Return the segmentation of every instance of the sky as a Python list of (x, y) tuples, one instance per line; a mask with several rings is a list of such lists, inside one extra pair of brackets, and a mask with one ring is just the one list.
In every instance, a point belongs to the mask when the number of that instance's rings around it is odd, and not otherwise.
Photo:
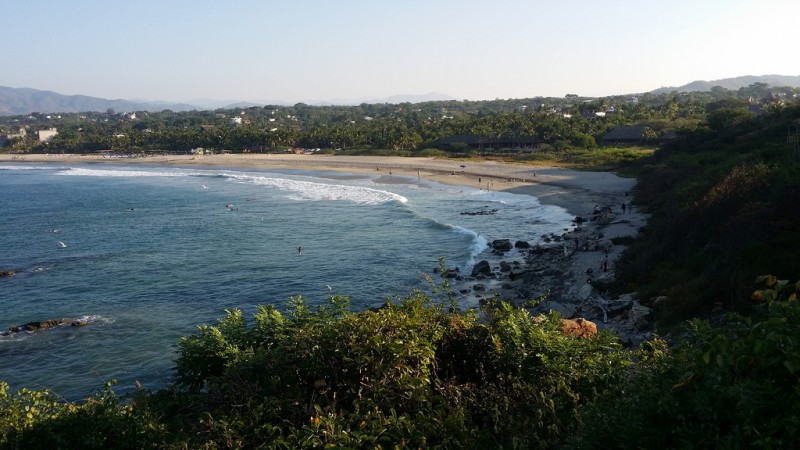
[(60, 94), (156, 101), (182, 102), (198, 99), (293, 103), (356, 103), (398, 95), (440, 93), (462, 101), (573, 95), (600, 96), (645, 92), (664, 86), (678, 86), (697, 80), (714, 80), (745, 75), (800, 75), (800, 35), (796, 32), (800, 13), (800, 0), (407, 0), (244, 0), (232, 1), (191, 0), (125, 1), (102, 0), (0, 0), (0, 55), (0, 86), (56, 91)]

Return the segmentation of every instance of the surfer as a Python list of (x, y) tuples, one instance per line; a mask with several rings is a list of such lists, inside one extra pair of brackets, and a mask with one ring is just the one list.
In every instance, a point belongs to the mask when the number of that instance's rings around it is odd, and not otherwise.
[(300, 246), (297, 247), (298, 255), (301, 255), (302, 253), (302, 247)]

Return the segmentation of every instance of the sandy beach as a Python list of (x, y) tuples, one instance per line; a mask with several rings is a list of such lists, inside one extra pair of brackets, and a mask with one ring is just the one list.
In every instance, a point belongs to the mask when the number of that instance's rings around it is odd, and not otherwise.
[[(614, 277), (614, 263), (626, 247), (612, 243), (615, 238), (635, 235), (646, 222), (647, 217), (630, 204), (628, 197), (637, 180), (605, 172), (586, 172), (552, 167), (425, 158), (315, 155), (273, 155), (249, 154), (200, 156), (174, 155), (128, 158), (90, 155), (22, 155), (0, 154), (0, 164), (28, 164), (55, 163), (172, 165), (183, 167), (225, 167), (238, 168), (328, 170), (355, 173), (381, 173), (377, 181), (391, 183), (393, 176), (420, 177), (441, 183), (536, 196), (541, 203), (561, 206), (577, 219), (562, 234), (543, 237), (548, 244), (530, 249), (516, 247), (510, 251), (494, 251), (485, 259), (492, 271), (486, 273), (458, 274), (455, 286), (465, 297), (485, 299), (497, 297), (531, 308), (535, 312), (558, 311), (564, 317), (584, 317), (596, 322), (599, 328), (612, 328), (632, 344), (646, 337), (651, 325), (649, 310), (631, 297), (609, 299), (601, 287)], [(531, 299), (540, 299), (535, 306), (531, 306)], [(507, 236), (513, 244), (517, 236)]]

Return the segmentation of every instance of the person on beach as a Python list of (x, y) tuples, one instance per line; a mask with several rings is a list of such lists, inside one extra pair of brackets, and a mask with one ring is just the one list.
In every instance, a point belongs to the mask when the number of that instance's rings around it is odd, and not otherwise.
[(622, 211), (623, 215), (626, 214), (626, 204), (624, 201), (621, 206)]

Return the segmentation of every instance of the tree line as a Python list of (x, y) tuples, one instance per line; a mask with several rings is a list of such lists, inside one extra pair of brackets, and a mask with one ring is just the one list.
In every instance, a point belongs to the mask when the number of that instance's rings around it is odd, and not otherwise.
[[(129, 153), (167, 152), (185, 153), (198, 147), (216, 151), (271, 153), (297, 147), (317, 149), (328, 152), (343, 152), (355, 150), (387, 150), (400, 154), (418, 154), (432, 148), (458, 152), (476, 150), (457, 146), (442, 147), (442, 139), (459, 135), (472, 135), (484, 140), (534, 138), (556, 148), (595, 148), (602, 136), (615, 127), (626, 125), (645, 125), (648, 131), (646, 138), (652, 141), (667, 133), (692, 131), (705, 124), (706, 115), (712, 110), (749, 114), (746, 107), (752, 103), (770, 104), (777, 108), (795, 93), (789, 88), (770, 88), (758, 84), (736, 91), (715, 88), (710, 92), (651, 94), (597, 98), (570, 96), (563, 98), (538, 98), (480, 101), (440, 101), (393, 104), (363, 104), (355, 106), (313, 106), (301, 103), (290, 106), (271, 105), (209, 111), (118, 112), (114, 111), (60, 114), (33, 113), (26, 116), (0, 117), (0, 134), (15, 133), (21, 126), (29, 130), (26, 138), (11, 138), (5, 144), (4, 151), (31, 152), (88, 153), (106, 151)], [(58, 135), (48, 142), (38, 142), (33, 132), (51, 127), (58, 129)]]

